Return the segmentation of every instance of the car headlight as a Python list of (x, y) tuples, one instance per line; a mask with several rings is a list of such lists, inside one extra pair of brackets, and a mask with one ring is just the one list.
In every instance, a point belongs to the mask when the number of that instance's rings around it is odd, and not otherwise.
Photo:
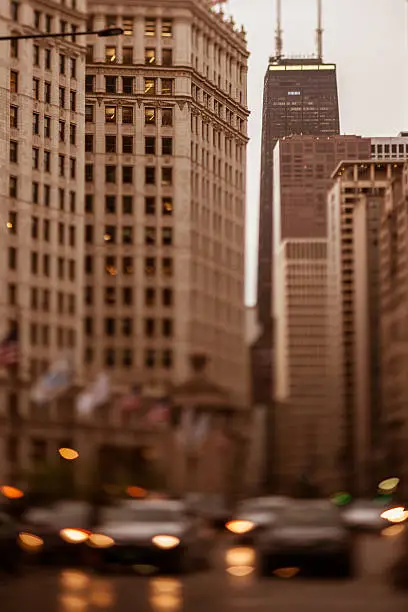
[(115, 543), (114, 539), (109, 536), (102, 534), (96, 533), (92, 533), (89, 537), (87, 543), (90, 547), (95, 548), (108, 548), (113, 547)]
[(226, 525), (227, 529), (233, 533), (240, 535), (248, 533), (254, 529), (255, 525), (252, 521), (246, 520), (235, 520), (229, 521)]
[(178, 537), (169, 535), (157, 535), (152, 538), (153, 544), (159, 548), (168, 550), (176, 547), (180, 544), (180, 540)]
[(85, 530), (79, 529), (65, 528), (60, 531), (60, 537), (65, 541), (72, 544), (77, 544), (82, 543), (88, 540), (90, 533)]

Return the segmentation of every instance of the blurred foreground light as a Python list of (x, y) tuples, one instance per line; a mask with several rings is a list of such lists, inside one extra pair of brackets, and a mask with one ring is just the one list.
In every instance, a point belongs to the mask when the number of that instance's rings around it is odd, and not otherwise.
[(69, 543), (75, 544), (80, 543), (87, 541), (89, 537), (89, 533), (87, 531), (80, 529), (65, 528), (60, 531), (60, 537), (65, 541)]
[(180, 544), (180, 540), (178, 537), (169, 535), (157, 535), (152, 538), (153, 544), (159, 548), (167, 550), (174, 548)]
[(0, 491), (6, 498), (11, 499), (20, 499), (24, 497), (24, 493), (20, 489), (10, 486), (5, 485), (5, 486), (0, 487)]
[(394, 492), (397, 488), (399, 484), (400, 480), (401, 479), (394, 477), (396, 478), (390, 478), (386, 479), (379, 483), (378, 487), (381, 492), (388, 493)]
[(150, 588), (149, 601), (152, 611), (157, 612), (178, 612), (183, 608), (182, 586), (179, 580), (166, 578), (153, 578), (150, 582)]
[(396, 507), (385, 511), (381, 514), (381, 518), (382, 518), (392, 523), (402, 523), (408, 519), (408, 511), (406, 511), (404, 507)]
[(345, 492), (341, 492), (334, 494), (331, 499), (331, 500), (335, 505), (340, 506), (344, 506), (351, 502), (352, 498), (352, 497), (349, 493)]
[(41, 537), (29, 533), (21, 532), (18, 537), (18, 543), (21, 548), (26, 551), (31, 552), (36, 552), (42, 549), (44, 542)]
[(103, 534), (94, 533), (89, 536), (87, 541), (88, 545), (94, 548), (108, 548), (113, 547), (115, 543), (114, 539), (110, 537)]
[(293, 578), (294, 577), (299, 573), (300, 569), (301, 568), (295, 567), (289, 567), (285, 568), (280, 568), (274, 571), (273, 574), (280, 578), (287, 579)]
[(238, 566), (232, 566), (227, 568), (227, 572), (231, 575), (235, 577), (244, 577), (249, 575), (253, 573), (255, 568), (251, 565), (248, 566), (244, 565), (240, 565)]
[(75, 450), (71, 448), (60, 448), (59, 451), (60, 456), (64, 459), (67, 460), (71, 461), (76, 459), (79, 457), (79, 453)]
[(226, 528), (230, 531), (235, 534), (239, 534), (239, 535), (247, 533), (251, 531), (255, 526), (253, 522), (246, 520), (234, 520), (230, 521), (226, 524)]
[(85, 612), (89, 609), (88, 602), (86, 598), (82, 596), (67, 594), (61, 594), (58, 598), (60, 605), (59, 610), (62, 610), (64, 612)]
[(404, 532), (405, 528), (405, 525), (400, 524), (396, 524), (388, 527), (382, 530), (381, 535), (387, 537), (395, 537), (399, 535)]
[(90, 585), (90, 578), (83, 572), (79, 570), (64, 570), (60, 575), (60, 582), (61, 586), (65, 591), (72, 592), (82, 591), (88, 589)]
[(133, 498), (142, 498), (146, 497), (147, 493), (147, 492), (144, 488), (136, 486), (128, 486), (126, 490), (127, 495)]
[(229, 567), (234, 566), (253, 566), (255, 563), (255, 553), (254, 549), (247, 547), (235, 547), (227, 550), (226, 555), (226, 562)]

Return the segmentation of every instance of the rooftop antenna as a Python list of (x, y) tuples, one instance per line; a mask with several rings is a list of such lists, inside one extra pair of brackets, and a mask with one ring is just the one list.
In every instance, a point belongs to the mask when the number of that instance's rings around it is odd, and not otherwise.
[(322, 0), (317, 0), (318, 19), (316, 32), (317, 50), (317, 56), (320, 61), (324, 60), (323, 59), (323, 39), (322, 16)]
[(281, 59), (283, 52), (282, 30), (281, 25), (281, 0), (277, 0), (277, 23), (275, 41), (276, 51), (276, 55), (277, 59)]

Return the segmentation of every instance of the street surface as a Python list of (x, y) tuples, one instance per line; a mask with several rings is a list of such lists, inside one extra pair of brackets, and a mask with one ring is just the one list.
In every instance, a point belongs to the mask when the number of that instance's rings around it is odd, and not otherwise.
[[(239, 577), (230, 575), (227, 570), (234, 562), (234, 552), (227, 555), (225, 539), (220, 537), (217, 549), (214, 555), (214, 566), (212, 570), (185, 577), (122, 575), (102, 577), (76, 569), (65, 569), (53, 571), (42, 569), (28, 570), (22, 577), (10, 578), (2, 577), (0, 584), (0, 612), (96, 612), (102, 610), (111, 612), (214, 612), (313, 612), (408, 612), (408, 596), (395, 593), (386, 583), (386, 572), (398, 549), (401, 536), (391, 538), (362, 536), (358, 543), (359, 574), (355, 580), (342, 580), (311, 578), (303, 579), (299, 576), (290, 579), (276, 578), (259, 580), (254, 573)], [(250, 550), (246, 549), (237, 560), (237, 564), (248, 563)]]

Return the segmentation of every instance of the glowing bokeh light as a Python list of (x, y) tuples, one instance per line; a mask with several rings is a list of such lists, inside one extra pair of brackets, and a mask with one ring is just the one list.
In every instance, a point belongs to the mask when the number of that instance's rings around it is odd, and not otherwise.
[(147, 493), (147, 492), (144, 488), (136, 486), (131, 486), (127, 487), (126, 492), (129, 497), (136, 498), (142, 498), (146, 497)]
[(227, 550), (226, 555), (226, 562), (228, 566), (250, 566), (255, 565), (255, 553), (254, 549), (247, 547), (236, 547)]
[(340, 506), (344, 506), (350, 503), (352, 499), (352, 497), (349, 493), (345, 492), (340, 492), (335, 494), (331, 497), (331, 501), (336, 505)]
[(255, 569), (254, 566), (238, 565), (240, 566), (232, 566), (227, 568), (227, 572), (231, 575), (235, 577), (244, 577), (249, 575), (253, 573)]
[(395, 491), (399, 485), (400, 479), (395, 477), (396, 478), (389, 478), (382, 481), (378, 486), (379, 490), (382, 492), (389, 493)]
[(60, 575), (60, 583), (62, 588), (67, 591), (81, 591), (89, 588), (90, 580), (89, 576), (85, 573), (79, 570), (64, 570)]
[(230, 521), (226, 524), (226, 528), (233, 533), (241, 535), (250, 532), (255, 526), (253, 522), (246, 520), (234, 520)]
[(400, 524), (396, 524), (388, 527), (382, 530), (381, 535), (387, 537), (395, 537), (399, 535), (405, 531), (405, 525)]
[(180, 544), (180, 540), (178, 537), (169, 535), (157, 535), (152, 538), (153, 544), (159, 548), (167, 550), (174, 548)]
[(392, 523), (402, 523), (408, 519), (408, 511), (406, 511), (404, 507), (403, 506), (392, 508), (385, 511), (381, 514), (381, 518), (382, 518)]
[(17, 488), (12, 486), (5, 485), (0, 487), (0, 491), (6, 498), (11, 499), (20, 499), (24, 497), (24, 495), (23, 491)]
[(79, 457), (79, 453), (74, 449), (70, 448), (60, 448), (59, 451), (60, 456), (64, 459), (70, 461), (77, 459)]
[(287, 579), (293, 578), (294, 577), (300, 572), (300, 568), (296, 567), (288, 567), (286, 568), (280, 568), (274, 571), (273, 574), (280, 578)]
[(88, 540), (90, 534), (87, 531), (80, 529), (65, 528), (60, 531), (60, 537), (65, 541), (69, 543), (75, 544), (82, 543)]
[(21, 532), (18, 537), (18, 543), (21, 548), (26, 551), (31, 552), (36, 552), (42, 549), (44, 542), (41, 537), (29, 533)]
[(113, 547), (115, 543), (114, 539), (104, 534), (92, 533), (89, 537), (87, 541), (88, 545), (94, 548), (108, 548)]

